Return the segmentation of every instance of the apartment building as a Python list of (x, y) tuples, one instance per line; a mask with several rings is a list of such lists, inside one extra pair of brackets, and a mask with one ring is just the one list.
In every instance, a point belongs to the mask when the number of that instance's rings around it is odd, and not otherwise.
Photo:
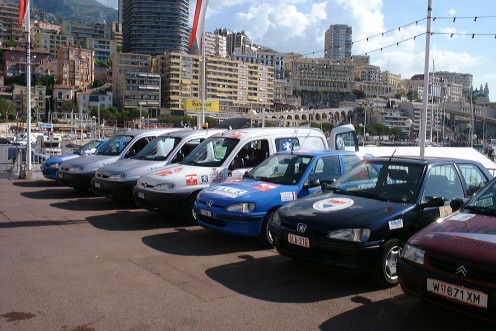
[(353, 65), (349, 64), (338, 64), (329, 59), (321, 58), (305, 58), (299, 55), (285, 56), (285, 70), (289, 75), (288, 79), (292, 79), (294, 90), (322, 91), (323, 92), (353, 92), (355, 85), (353, 71)]
[(112, 57), (112, 81), (114, 102), (118, 107), (118, 109), (122, 111), (125, 107), (125, 76), (126, 72), (131, 73), (151, 73), (151, 56), (149, 55), (129, 53), (114, 53)]
[[(35, 86), (31, 88), (31, 110), (36, 119), (39, 120), (44, 117), (45, 112), (47, 99), (45, 86)], [(27, 91), (28, 91), (26, 86), (14, 86), (12, 94), (12, 101), (17, 113), (19, 117), (25, 117), (26, 115), (28, 103), (27, 96)]]
[(92, 108), (103, 109), (111, 108), (113, 104), (112, 92), (107, 92), (103, 93), (94, 91), (87, 91), (83, 92), (77, 93), (77, 103), (80, 109), (85, 113), (90, 113)]
[(161, 95), (161, 78), (160, 74), (141, 72), (131, 72), (125, 71), (123, 75), (123, 110), (140, 110), (145, 117), (157, 118), (160, 113)]
[(205, 51), (205, 55), (208, 56), (214, 57), (214, 56), (226, 58), (227, 56), (227, 44), (226, 37), (222, 35), (208, 32), (207, 31), (204, 35)]
[(146, 54), (154, 56), (165, 53), (175, 52), (186, 53), (189, 51), (189, 37), (190, 29), (188, 25), (189, 15), (189, 0), (183, 0), (165, 1), (161, 0), (124, 0), (118, 4), (122, 4), (123, 51), (131, 53)]
[(381, 71), (379, 66), (376, 66), (368, 64), (369, 65), (355, 65), (354, 70), (354, 72), (355, 80), (359, 81), (376, 82), (381, 82)]
[(347, 25), (338, 24), (332, 25), (326, 30), (324, 37), (324, 58), (333, 60), (338, 61), (342, 59), (351, 57), (352, 53), (352, 27)]
[(93, 50), (70, 46), (63, 46), (59, 48), (57, 55), (58, 67), (57, 83), (61, 85), (72, 86), (76, 89), (84, 90), (91, 86), (94, 80), (94, 56)]
[(25, 43), (26, 40), (24, 32), (25, 31), (23, 26), (18, 26), (19, 6), (14, 6), (8, 5), (4, 3), (0, 3), (0, 46), (3, 46), (7, 43)]
[[(243, 113), (250, 109), (259, 109), (272, 107), (274, 90), (273, 67), (214, 57), (206, 57), (206, 78), (205, 98), (212, 106), (208, 111), (230, 113)], [(156, 56), (152, 62), (153, 72), (161, 74), (163, 78), (162, 99), (164, 108), (172, 113), (197, 113), (202, 108), (193, 105), (201, 105), (202, 93), (201, 83), (202, 79), (202, 64), (200, 56), (175, 53)]]
[[(1, 57), (1, 65), (0, 70), (8, 76), (17, 76), (25, 73), (26, 69), (26, 61), (27, 61), (25, 48), (17, 47), (9, 47), (3, 49), (0, 55)], [(53, 72), (51, 64), (50, 53), (42, 49), (33, 49), (31, 52), (31, 66), (33, 74), (50, 74)]]
[(242, 48), (236, 48), (231, 55), (231, 59), (244, 62), (250, 63), (254, 63), (268, 66), (272, 66), (274, 71), (274, 79), (285, 79), (284, 62), (284, 54), (276, 52), (264, 50), (254, 50), (245, 48), (244, 52)]
[(381, 79), (382, 83), (389, 85), (392, 85), (398, 88), (401, 86), (401, 74), (395, 74), (388, 71), (384, 71), (382, 72), (381, 73)]
[(40, 48), (48, 51), (53, 58), (56, 58), (57, 56), (58, 49), (63, 46), (73, 46), (75, 45), (74, 41), (74, 37), (70, 35), (66, 35), (58, 34), (54, 32), (41, 32), (35, 34), (32, 38), (33, 43), (33, 47)]

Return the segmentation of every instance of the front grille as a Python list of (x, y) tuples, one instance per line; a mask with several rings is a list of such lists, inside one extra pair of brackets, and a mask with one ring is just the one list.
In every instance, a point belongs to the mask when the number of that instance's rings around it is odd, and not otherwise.
[(202, 221), (205, 223), (213, 225), (213, 226), (224, 227), (226, 226), (226, 222), (225, 222), (201, 215), (202, 216), (198, 216), (201, 220)]
[(106, 179), (110, 177), (108, 175), (104, 175), (99, 173), (97, 173), (96, 172), (95, 177), (101, 179)]
[(148, 210), (157, 210), (159, 209), (157, 204), (154, 202), (138, 198), (135, 198), (135, 203), (139, 206), (144, 208)]
[[(470, 280), (480, 282), (485, 282), (496, 283), (496, 272), (483, 269), (478, 264), (477, 266), (463, 261), (450, 261), (449, 259), (442, 256), (431, 256), (428, 261), (431, 267), (437, 271), (441, 273), (446, 274), (452, 277), (458, 278), (462, 280)], [(456, 274), (457, 268), (463, 265), (468, 273), (466, 277), (460, 274)]]

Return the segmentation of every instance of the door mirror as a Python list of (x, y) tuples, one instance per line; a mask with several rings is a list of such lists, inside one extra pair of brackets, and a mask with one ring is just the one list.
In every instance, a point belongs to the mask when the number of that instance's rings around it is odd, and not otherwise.
[(462, 206), (464, 203), (464, 201), (463, 200), (459, 198), (454, 198), (456, 199), (451, 200), (450, 205), (453, 211), (459, 210)]
[(307, 189), (315, 187), (321, 186), (320, 180), (318, 179), (310, 181), (307, 180), (303, 186), (304, 189)]
[(442, 197), (433, 197), (433, 198), (426, 202), (420, 204), (420, 208), (427, 208), (436, 207), (440, 207), (444, 205), (444, 201)]

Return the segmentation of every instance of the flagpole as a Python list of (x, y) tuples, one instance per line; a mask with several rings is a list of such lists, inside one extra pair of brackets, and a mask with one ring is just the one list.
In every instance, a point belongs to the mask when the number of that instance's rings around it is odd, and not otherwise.
[(424, 157), (425, 153), (426, 130), (427, 118), (428, 93), (429, 73), (429, 63), (430, 41), (430, 36), (432, 5), (432, 0), (428, 0), (427, 17), (426, 42), (425, 51), (424, 74), (423, 95), (423, 99), (421, 120), (419, 132), (420, 157)]
[(27, 87), (27, 136), (26, 157), (27, 171), (30, 173), (32, 169), (31, 158), (31, 62), (30, 39), (30, 1), (28, 0), (26, 6), (26, 37), (27, 41), (26, 44), (26, 65)]
[(202, 128), (205, 123), (205, 109), (206, 89), (206, 66), (205, 45), (205, 35), (204, 30), (203, 28), (202, 37), (202, 45), (201, 50), (202, 56), (201, 54), (202, 62), (202, 93), (201, 97), (202, 97), (201, 119), (200, 128), (201, 126)]

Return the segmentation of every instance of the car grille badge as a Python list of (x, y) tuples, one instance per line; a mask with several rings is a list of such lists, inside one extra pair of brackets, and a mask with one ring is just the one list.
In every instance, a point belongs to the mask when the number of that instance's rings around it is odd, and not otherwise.
[(455, 274), (458, 275), (462, 275), (463, 277), (467, 277), (467, 272), (466, 268), (462, 265), (461, 266), (457, 268)]
[(297, 226), (297, 231), (300, 233), (305, 233), (307, 225), (302, 223), (298, 223)]
[(213, 205), (213, 201), (212, 200), (208, 200), (206, 203), (207, 208), (208, 207), (211, 207)]

